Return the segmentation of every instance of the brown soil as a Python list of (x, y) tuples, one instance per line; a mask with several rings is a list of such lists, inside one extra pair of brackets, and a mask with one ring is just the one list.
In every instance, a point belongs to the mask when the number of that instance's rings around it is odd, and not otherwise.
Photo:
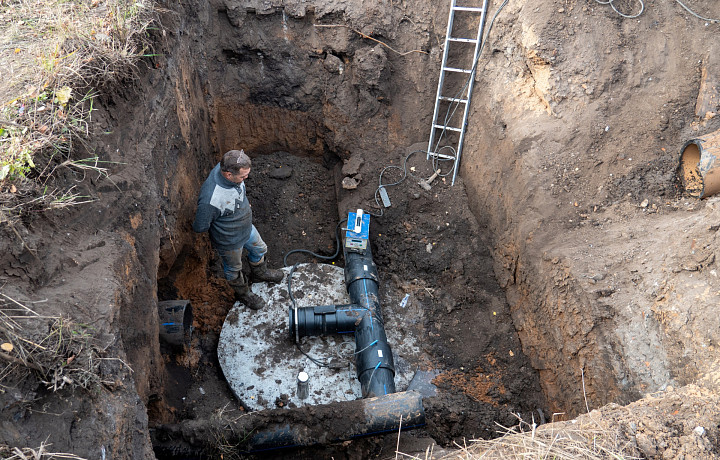
[[(391, 191), (394, 203), (381, 217), (372, 218), (373, 254), (381, 275), (382, 295), (388, 301), (383, 311), (388, 323), (412, 323), (416, 318), (406, 315), (418, 309), (424, 317), (420, 324), (403, 324), (402, 332), (388, 328), (388, 335), (412, 332), (430, 359), (424, 367), (442, 372), (435, 382), (441, 391), (436, 401), (429, 403), (429, 414), (436, 414), (426, 432), (440, 442), (461, 441), (463, 437), (493, 436), (496, 421), (511, 423), (515, 412), (532, 418), (532, 412), (544, 406), (536, 374), (532, 371), (510, 326), (507, 306), (494, 278), (483, 274), (491, 270), (492, 262), (488, 252), (479, 252), (481, 232), (469, 210), (461, 187), (439, 187), (431, 193), (424, 191), (411, 177)], [(254, 222), (271, 249), (268, 255), (270, 266), (282, 266), (284, 253), (303, 247), (324, 256), (332, 255), (337, 247), (334, 234), (339, 218), (335, 190), (334, 169), (282, 151), (255, 158), (252, 173), (246, 184), (254, 212)], [(218, 280), (219, 268), (215, 262), (197, 267), (191, 255), (175, 276), (173, 270), (160, 284), (174, 287), (159, 295), (194, 299), (195, 325), (198, 336), (190, 349), (169, 363), (179, 377), (167, 384), (165, 400), (181, 403), (168, 408), (175, 417), (157, 417), (155, 423), (178, 422), (185, 419), (208, 419), (220, 408), (236, 405), (222, 381), (215, 354), (219, 329), (232, 302), (227, 298), (227, 288)], [(414, 153), (407, 166), (427, 175), (424, 157)], [(178, 364), (187, 364), (187, 354), (202, 354), (199, 362), (191, 363), (184, 379)], [(276, 179), (271, 175), (282, 167), (290, 169), (290, 178)], [(291, 255), (288, 264), (315, 259), (305, 255)], [(396, 307), (406, 292), (412, 295), (404, 310)], [(436, 209), (441, 202), (453, 203), (441, 212)], [(286, 328), (286, 318), (279, 318), (277, 327)], [(444, 422), (448, 417), (455, 420), (450, 429)], [(215, 258), (212, 253), (206, 252), (204, 257)], [(401, 177), (389, 177), (393, 182)]]
[[(0, 287), (4, 294), (47, 315), (65, 315), (94, 328), (94, 345), (107, 359), (100, 371), (105, 383), (89, 390), (67, 387), (53, 393), (35, 376), (21, 380), (8, 376), (2, 381), (0, 443), (36, 447), (47, 438), (55, 451), (70, 451), (88, 458), (154, 458), (151, 433), (157, 425), (243, 415), (242, 401), (235, 401), (222, 377), (215, 354), (219, 330), (233, 300), (206, 237), (190, 231), (199, 186), (225, 149), (243, 147), (253, 156), (253, 170), (247, 184), (257, 226), (270, 247), (269, 263), (278, 267), (287, 251), (303, 247), (325, 255), (334, 252), (334, 228), (347, 211), (361, 207), (381, 216), (372, 218), (371, 239), (387, 316), (397, 321), (397, 331), (414, 334), (428, 358), (427, 367), (437, 370), (438, 397), (426, 399), (427, 427), (407, 435), (420, 453), (431, 439), (442, 444), (495, 435), (497, 426), (540, 417), (569, 418), (596, 408), (623, 427), (624, 436), (648, 458), (717, 457), (718, 417), (714, 402), (702, 411), (681, 401), (714, 401), (717, 392), (716, 351), (720, 338), (717, 317), (718, 198), (701, 201), (683, 194), (676, 176), (680, 150), (686, 141), (717, 130), (717, 25), (689, 16), (674, 2), (647, 1), (644, 15), (625, 21), (608, 6), (593, 2), (510, 1), (497, 18), (480, 67), (458, 182), (437, 179), (428, 193), (416, 183), (433, 172), (422, 151), (430, 123), (447, 2), (255, 1), (172, 2), (155, 38), (158, 52), (134, 79), (103, 95), (86, 153), (114, 162), (109, 179), (62, 170), (52, 187), (73, 185), (93, 203), (46, 213), (27, 212), (11, 227), (4, 225), (0, 242)], [(157, 300), (190, 298), (195, 313), (193, 341), (179, 353), (158, 341)], [(277, 455), (394, 458), (394, 434)], [(400, 181), (405, 157), (408, 177), (387, 189), (393, 206), (383, 210), (375, 200), (376, 186)], [(290, 177), (276, 178), (279, 167), (291, 168)], [(405, 312), (398, 305), (405, 294), (411, 295)]]

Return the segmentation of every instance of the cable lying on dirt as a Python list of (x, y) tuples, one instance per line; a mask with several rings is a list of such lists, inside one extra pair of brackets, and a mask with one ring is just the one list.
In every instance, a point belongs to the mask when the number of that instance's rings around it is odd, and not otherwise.
[(702, 20), (708, 21), (709, 22), (716, 23), (720, 22), (720, 20), (716, 19), (708, 18), (702, 16), (696, 13), (679, 0), (675, 1), (679, 4), (687, 11), (692, 15)]
[[(382, 217), (384, 214), (384, 210), (378, 197), (382, 188), (399, 185), (409, 176), (418, 179), (418, 178), (411, 173), (408, 172), (407, 167), (407, 162), (410, 157), (411, 156), (416, 153), (426, 153), (420, 150), (415, 150), (406, 155), (403, 160), (403, 167), (392, 165), (385, 166), (381, 171), (379, 175), (379, 184), (375, 191), (374, 196), (376, 207), (380, 209), (380, 213), (376, 214), (366, 211), (369, 214), (375, 217)], [(387, 183), (383, 184), (382, 179), (386, 171), (392, 169), (398, 169), (403, 171), (403, 175), (397, 182)]]
[[(330, 256), (325, 256), (321, 255), (309, 250), (305, 249), (296, 249), (292, 250), (285, 254), (283, 261), (283, 266), (288, 266), (287, 260), (290, 255), (297, 253), (306, 253), (323, 260), (331, 260), (335, 259), (339, 255), (340, 249), (340, 236), (339, 232), (340, 226), (348, 220), (343, 218), (337, 225), (335, 230), (336, 242), (336, 249), (334, 254)], [(296, 263), (291, 271), (291, 275), (294, 270)]]
[(637, 0), (640, 4), (640, 11), (635, 14), (626, 14), (620, 11), (614, 4), (615, 0), (606, 0), (608, 1), (600, 0), (595, 0), (597, 3), (605, 5), (609, 4), (616, 13), (625, 18), (630, 19), (639, 17), (644, 11), (645, 6), (643, 0)]
[[(644, 11), (645, 5), (643, 0), (637, 0), (640, 4), (640, 11), (635, 14), (626, 14), (620, 11), (614, 4), (616, 0), (595, 0), (596, 3), (604, 5), (610, 5), (615, 12), (624, 18), (631, 19), (639, 17)], [(687, 6), (680, 0), (675, 0), (679, 5), (689, 13), (699, 19), (713, 23), (718, 23), (720, 20), (718, 19), (708, 18), (703, 16), (696, 13)]]

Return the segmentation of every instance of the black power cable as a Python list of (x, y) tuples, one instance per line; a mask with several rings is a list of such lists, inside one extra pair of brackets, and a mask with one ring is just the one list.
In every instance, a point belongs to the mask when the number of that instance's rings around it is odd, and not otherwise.
[(305, 249), (296, 249), (292, 250), (285, 254), (283, 261), (283, 266), (288, 266), (287, 260), (290, 255), (297, 253), (306, 253), (323, 260), (333, 260), (339, 255), (340, 251), (340, 239), (339, 228), (342, 223), (347, 221), (347, 219), (342, 219), (337, 225), (335, 230), (336, 242), (336, 249), (334, 254), (330, 256), (325, 256), (321, 255), (309, 250)]

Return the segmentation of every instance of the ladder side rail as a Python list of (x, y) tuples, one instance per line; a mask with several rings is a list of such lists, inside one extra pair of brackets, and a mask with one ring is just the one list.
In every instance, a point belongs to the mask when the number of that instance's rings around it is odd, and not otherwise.
[(445, 73), (443, 69), (446, 65), (449, 52), (449, 44), (448, 37), (450, 37), (453, 25), (454, 12), (454, 8), (456, 4), (456, 0), (452, 0), (451, 2), (445, 39), (444, 46), (443, 55), (441, 63), (440, 72), (433, 116), (431, 124), (431, 129), (430, 138), (428, 142), (428, 146), (426, 160), (430, 158), (431, 152), (434, 153), (433, 143), (435, 139), (435, 124), (437, 124), (437, 119), (441, 100), (440, 99), (444, 82), (444, 77)]
[(460, 136), (457, 149), (451, 185), (454, 185), (459, 168), (461, 156), (463, 148), (470, 108), (476, 73), (479, 62), (479, 56), (483, 45), (482, 41), (487, 10), (488, 0), (483, 0), (483, 7), (478, 28), (477, 40), (475, 47), (473, 62), (472, 71), (469, 77), (469, 81), (467, 91), (466, 103), (464, 109)]

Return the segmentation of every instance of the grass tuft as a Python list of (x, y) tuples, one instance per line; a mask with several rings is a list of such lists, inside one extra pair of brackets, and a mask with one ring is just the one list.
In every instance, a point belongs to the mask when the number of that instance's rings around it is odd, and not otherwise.
[(44, 460), (65, 459), (84, 460), (83, 458), (70, 453), (59, 453), (47, 451), (51, 444), (43, 443), (38, 448), (34, 448), (24, 447), (26, 448), (11, 447), (7, 445), (0, 445), (0, 458), (7, 460)]
[[(3, 70), (3, 80), (0, 84), (0, 216), (5, 215), (4, 222), (11, 222), (9, 215), (23, 210), (22, 203), (30, 201), (34, 210), (41, 203), (48, 203), (47, 210), (72, 202), (79, 204), (88, 201), (64, 190), (50, 200), (37, 200), (43, 187), (58, 168), (49, 165), (60, 163), (68, 167), (77, 143), (86, 140), (92, 132), (92, 116), (95, 99), (104, 89), (133, 76), (138, 62), (150, 55), (149, 33), (155, 22), (156, 16), (152, 0), (0, 0), (0, 66)], [(36, 192), (17, 195), (10, 189)]]
[(399, 458), (418, 460), (514, 460), (544, 460), (548, 459), (561, 460), (641, 460), (634, 444), (623, 433), (620, 426), (611, 426), (608, 421), (591, 417), (586, 417), (566, 422), (556, 422), (540, 425), (518, 419), (518, 425), (511, 427), (499, 426), (499, 437), (488, 440), (473, 440), (462, 446), (456, 444), (454, 452), (435, 456), (429, 449), (423, 457), (414, 456), (398, 452)]
[(48, 390), (57, 391), (67, 387), (89, 389), (101, 384), (113, 388), (115, 381), (104, 381), (102, 377), (101, 364), (109, 359), (104, 357), (104, 351), (95, 344), (93, 327), (59, 316), (46, 316), (39, 314), (24, 303), (17, 300), (0, 291), (0, 391), (13, 382), (24, 379), (33, 373)]

